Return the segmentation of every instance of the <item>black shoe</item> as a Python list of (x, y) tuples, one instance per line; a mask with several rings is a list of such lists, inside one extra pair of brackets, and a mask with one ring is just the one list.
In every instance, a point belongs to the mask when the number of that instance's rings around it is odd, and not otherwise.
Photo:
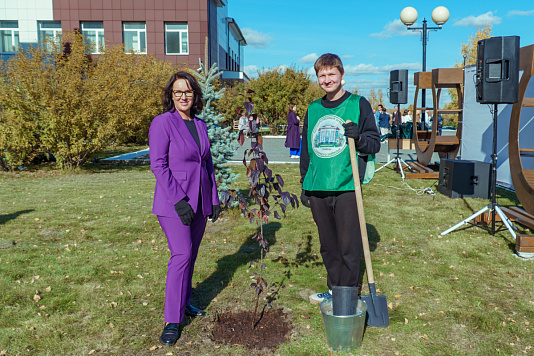
[(191, 305), (187, 305), (185, 309), (185, 313), (186, 315), (194, 317), (195, 316), (206, 316), (206, 312), (203, 310), (195, 307)]
[(160, 343), (165, 346), (173, 346), (180, 337), (180, 331), (179, 324), (177, 323), (168, 323), (165, 327), (159, 339)]

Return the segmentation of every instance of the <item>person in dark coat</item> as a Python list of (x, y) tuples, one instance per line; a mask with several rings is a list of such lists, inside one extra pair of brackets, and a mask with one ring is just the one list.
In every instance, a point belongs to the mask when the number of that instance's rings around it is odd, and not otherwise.
[(290, 148), (290, 158), (299, 158), (301, 149), (300, 129), (299, 124), (300, 122), (296, 115), (296, 104), (292, 103), (289, 106), (289, 110), (287, 116), (287, 131), (286, 136), (285, 147)]

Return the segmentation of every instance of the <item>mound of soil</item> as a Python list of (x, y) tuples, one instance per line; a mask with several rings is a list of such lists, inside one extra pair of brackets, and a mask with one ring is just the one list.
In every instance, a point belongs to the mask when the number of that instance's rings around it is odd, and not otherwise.
[(241, 345), (253, 349), (272, 348), (278, 345), (286, 342), (291, 326), (290, 322), (286, 320), (286, 316), (281, 309), (271, 309), (263, 311), (262, 315), (257, 314), (255, 324), (253, 328), (253, 311), (245, 311), (237, 313), (228, 312), (217, 317), (214, 328), (212, 332), (212, 340), (219, 343), (234, 345)]

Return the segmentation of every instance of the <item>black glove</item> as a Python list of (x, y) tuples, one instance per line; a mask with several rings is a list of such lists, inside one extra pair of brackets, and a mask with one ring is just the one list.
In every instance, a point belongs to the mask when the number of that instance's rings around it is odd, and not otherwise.
[(217, 220), (220, 214), (221, 210), (221, 209), (220, 205), (213, 205), (212, 210), (212, 214), (208, 217), (212, 219), (212, 222), (218, 221)]
[(308, 208), (310, 208), (310, 201), (308, 196), (306, 196), (304, 191), (302, 191), (301, 194), (300, 198), (302, 205), (303, 205)]
[(175, 204), (175, 209), (183, 224), (184, 225), (189, 226), (192, 224), (193, 220), (195, 214), (192, 208), (188, 202), (184, 200), (182, 200)]
[(359, 130), (359, 125), (353, 122), (347, 122), (349, 123), (344, 123), (343, 125), (345, 132), (345, 136), (353, 138), (356, 142), (358, 141), (360, 137)]

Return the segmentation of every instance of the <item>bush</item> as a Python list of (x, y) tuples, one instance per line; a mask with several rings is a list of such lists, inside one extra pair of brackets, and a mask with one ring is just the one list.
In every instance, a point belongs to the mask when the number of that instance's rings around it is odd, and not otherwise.
[(90, 46), (79, 33), (64, 33), (60, 42), (21, 51), (14, 58), (3, 64), (0, 76), (0, 155), (3, 169), (10, 169), (29, 162), (37, 155), (48, 152), (54, 155), (60, 168), (71, 168), (80, 166), (86, 162), (92, 154), (115, 143), (146, 141), (149, 126), (152, 118), (161, 112), (160, 94), (165, 82), (175, 70), (169, 63), (158, 61), (148, 56), (125, 53), (123, 46), (110, 47), (94, 61), (88, 55)]

